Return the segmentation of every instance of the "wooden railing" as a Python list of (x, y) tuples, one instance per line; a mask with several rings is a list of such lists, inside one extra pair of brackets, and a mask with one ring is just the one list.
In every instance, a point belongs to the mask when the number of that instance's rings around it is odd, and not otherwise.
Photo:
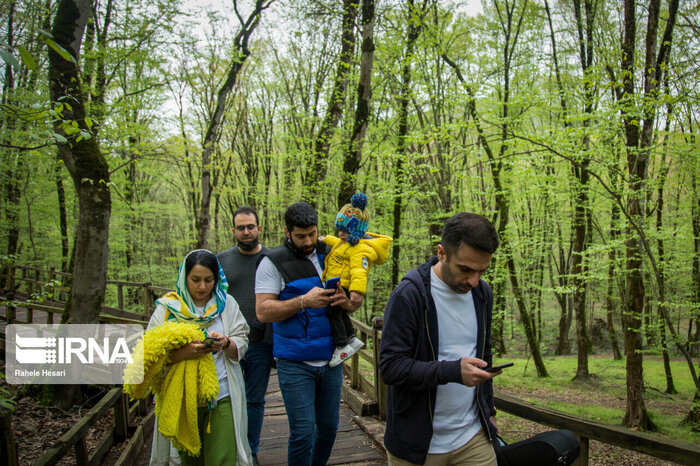
[[(140, 432), (141, 439), (144, 433), (152, 431), (154, 423), (154, 411), (149, 411), (151, 399), (138, 400), (130, 406), (127, 395), (122, 392), (122, 387), (118, 386), (113, 388), (69, 430), (62, 435), (54, 445), (48, 450), (33, 464), (37, 466), (45, 466), (57, 464), (72, 448), (75, 453), (75, 464), (82, 466), (91, 466), (100, 464), (103, 458), (115, 443), (125, 441), (133, 431), (132, 439), (128, 444), (121, 456), (132, 454), (129, 447)], [(91, 427), (110, 409), (114, 409), (114, 422), (92, 453), (88, 454), (86, 436)], [(137, 424), (132, 424), (137, 414), (143, 416), (142, 420)], [(119, 464), (132, 464), (123, 462)]]
[[(364, 347), (349, 360), (344, 363), (344, 371), (350, 381), (350, 388), (361, 391), (369, 400), (363, 400), (356, 394), (344, 390), (343, 399), (350, 404), (354, 411), (362, 415), (377, 415), (381, 421), (385, 419), (386, 411), (386, 388), (379, 374), (379, 344), (383, 322), (383, 318), (373, 318), (371, 327), (352, 318), (351, 319), (356, 331), (356, 337), (365, 343)], [(360, 360), (366, 361), (370, 368), (368, 372), (372, 377), (366, 376), (360, 368)]]
[[(115, 386), (79, 421), (59, 438), (57, 442), (36, 461), (34, 465), (54, 465), (73, 448), (75, 452), (75, 462), (79, 465), (97, 465), (114, 444), (129, 439), (115, 465), (131, 465), (139, 453), (144, 442), (153, 429), (155, 419), (150, 397), (130, 404), (127, 395), (123, 394), (121, 386)], [(46, 323), (60, 323), (69, 289), (71, 275), (52, 269), (47, 270), (19, 265), (11, 265), (5, 274), (0, 274), (0, 283), (5, 283), (5, 292), (12, 291), (10, 300), (0, 301), (6, 307), (5, 320), (9, 323), (34, 323), (35, 311), (46, 313)], [(135, 324), (146, 326), (152, 309), (153, 293), (164, 289), (143, 283), (108, 280), (107, 285), (117, 286), (118, 308), (103, 306), (98, 318), (101, 323)], [(114, 422), (92, 453), (88, 454), (85, 438), (91, 427), (110, 409), (114, 409)], [(124, 290), (127, 286), (141, 289), (142, 313), (130, 312), (124, 308)], [(3, 447), (3, 464), (17, 464), (16, 449)], [(17, 319), (17, 308), (23, 309), (26, 317), (21, 321)], [(0, 345), (4, 352), (4, 332), (0, 332)], [(137, 415), (142, 415), (142, 420), (137, 424), (132, 423)], [(36, 302), (33, 298), (35, 293), (43, 298), (42, 302)]]
[[(11, 296), (16, 300), (27, 302), (34, 302), (33, 296), (41, 296), (46, 305), (53, 309), (57, 307), (57, 303), (64, 303), (69, 290), (72, 278), (71, 274), (58, 271), (53, 267), (46, 269), (16, 264), (9, 264), (0, 269), (0, 283), (4, 284), (4, 291), (12, 291)], [(102, 306), (102, 312), (114, 316), (123, 316), (127, 318), (138, 318), (134, 316), (150, 316), (156, 298), (172, 289), (153, 285), (149, 282), (137, 282), (114, 280), (106, 280), (107, 290), (116, 286), (116, 307), (106, 305)], [(124, 292), (130, 289), (134, 290), (130, 295), (139, 297), (138, 303), (132, 301), (131, 307), (137, 306), (137, 312), (129, 311), (125, 298), (129, 293)], [(6, 315), (9, 320), (14, 318), (14, 310), (10, 302)], [(30, 316), (35, 308), (28, 309)], [(27, 320), (32, 321), (31, 317)]]

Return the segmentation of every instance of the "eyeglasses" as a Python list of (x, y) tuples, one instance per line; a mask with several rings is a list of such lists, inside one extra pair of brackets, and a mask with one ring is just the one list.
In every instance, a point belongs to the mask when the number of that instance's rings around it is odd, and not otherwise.
[(250, 224), (246, 225), (240, 225), (235, 227), (235, 230), (239, 231), (237, 232), (242, 232), (247, 231), (245, 230), (251, 231), (255, 230), (257, 227), (257, 225), (253, 224)]

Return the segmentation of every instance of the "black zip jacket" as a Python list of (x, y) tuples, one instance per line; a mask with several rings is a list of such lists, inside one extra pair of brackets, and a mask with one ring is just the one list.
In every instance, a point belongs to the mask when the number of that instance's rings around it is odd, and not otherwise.
[[(462, 383), (459, 359), (452, 361), (438, 361), (438, 325), (437, 312), (430, 288), (430, 268), (438, 262), (437, 257), (432, 257), (428, 262), (408, 272), (393, 292), (386, 306), (380, 346), (380, 369), (383, 380), (388, 385), (387, 418), (384, 441), (387, 449), (392, 455), (416, 464), (424, 464), (433, 433), (433, 423), (437, 386), (451, 382)], [(478, 326), (477, 337), (477, 357), (492, 365), (491, 341), (492, 295), (490, 287), (481, 279), (478, 286), (472, 289)], [(495, 415), (492, 381), (490, 380), (477, 386), (475, 396), (483, 429), (493, 444), (495, 438), (495, 428), (489, 421), (489, 417)]]

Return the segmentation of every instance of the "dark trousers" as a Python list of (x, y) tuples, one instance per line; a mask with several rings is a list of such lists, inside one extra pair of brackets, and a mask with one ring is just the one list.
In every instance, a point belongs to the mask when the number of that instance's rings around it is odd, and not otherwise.
[(332, 335), (335, 347), (342, 347), (348, 344), (348, 340), (355, 336), (355, 331), (350, 318), (347, 312), (339, 306), (329, 306), (327, 310)]

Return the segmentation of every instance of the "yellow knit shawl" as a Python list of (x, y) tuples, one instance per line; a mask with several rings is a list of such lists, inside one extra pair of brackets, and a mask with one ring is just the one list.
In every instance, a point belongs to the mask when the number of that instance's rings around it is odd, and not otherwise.
[[(158, 418), (159, 431), (179, 450), (186, 451), (195, 456), (199, 455), (201, 447), (197, 422), (197, 407), (215, 399), (219, 392), (218, 377), (211, 353), (195, 359), (189, 359), (173, 364), (167, 372), (164, 366), (168, 363), (170, 352), (192, 341), (205, 339), (203, 333), (195, 324), (176, 322), (167, 322), (148, 331), (134, 349), (134, 361), (140, 361), (139, 353), (143, 353), (143, 367), (139, 367), (136, 363), (127, 367), (124, 376), (124, 391), (132, 398), (145, 398), (151, 389), (156, 396), (155, 414)], [(128, 383), (136, 378), (141, 372), (144, 376), (143, 382), (136, 384)]]

